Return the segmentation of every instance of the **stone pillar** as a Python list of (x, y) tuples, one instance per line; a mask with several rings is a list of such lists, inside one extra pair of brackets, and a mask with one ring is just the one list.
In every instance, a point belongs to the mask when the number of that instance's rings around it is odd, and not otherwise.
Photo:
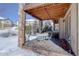
[(71, 8), (71, 46), (75, 54), (78, 55), (78, 35), (77, 37), (78, 33), (78, 28), (77, 30), (78, 26), (78, 22), (77, 24), (78, 20), (78, 6), (77, 8), (78, 4), (76, 3), (72, 3)]
[(26, 38), (25, 37), (25, 21), (26, 23), (25, 19), (26, 20), (25, 16), (26, 18), (25, 13), (23, 9), (23, 6), (26, 4), (19, 4), (19, 18), (18, 31), (18, 46), (22, 48), (24, 46)]

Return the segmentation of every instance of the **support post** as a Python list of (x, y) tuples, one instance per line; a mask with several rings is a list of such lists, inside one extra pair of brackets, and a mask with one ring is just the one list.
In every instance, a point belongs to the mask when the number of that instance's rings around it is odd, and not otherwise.
[(53, 22), (53, 30), (55, 30), (55, 22)]
[(61, 38), (65, 38), (65, 23), (63, 22), (63, 18), (60, 18), (59, 21), (59, 36), (60, 40)]
[(23, 9), (23, 6), (26, 4), (21, 3), (23, 4), (19, 4), (19, 18), (18, 31), (18, 46), (22, 48), (24, 46), (26, 38), (25, 37), (25, 24), (26, 20), (25, 22), (26, 18), (25, 13)]
[(39, 21), (40, 28), (39, 31), (41, 34), (42, 30), (42, 25), (43, 27), (42, 21)]

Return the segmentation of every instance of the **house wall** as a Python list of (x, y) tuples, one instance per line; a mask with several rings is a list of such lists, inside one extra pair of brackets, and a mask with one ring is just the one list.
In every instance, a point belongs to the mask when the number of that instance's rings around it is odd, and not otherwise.
[(70, 8), (63, 19), (64, 23), (64, 34), (63, 34), (65, 39), (67, 40), (70, 45), (71, 45), (71, 8)]
[(60, 38), (65, 38), (70, 44), (72, 48), (72, 49), (77, 56), (78, 54), (78, 35), (77, 37), (78, 29), (78, 25), (77, 27), (78, 22), (77, 24), (78, 20), (77, 7), (77, 3), (75, 4), (74, 2), (70, 7), (70, 8), (66, 14), (65, 17), (59, 20), (59, 25), (60, 23), (59, 27), (60, 33), (59, 31), (60, 35)]
[(0, 27), (1, 29), (10, 28), (14, 25), (13, 24), (11, 21), (7, 20), (0, 20)]
[(78, 13), (77, 15), (78, 12), (77, 7), (78, 9), (77, 4), (72, 4), (71, 9), (71, 44), (72, 48), (76, 55), (78, 54), (78, 45), (77, 47), (78, 43), (78, 39), (77, 34), (78, 30), (77, 32), (78, 29), (77, 24), (78, 26), (77, 20), (78, 22)]
[(79, 54), (79, 2), (78, 4), (78, 56)]

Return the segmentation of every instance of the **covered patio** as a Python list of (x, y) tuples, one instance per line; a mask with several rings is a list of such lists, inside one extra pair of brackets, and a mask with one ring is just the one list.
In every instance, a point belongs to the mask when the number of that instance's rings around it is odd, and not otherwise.
[[(41, 3), (43, 4), (39, 3), (30, 3), (26, 4), (19, 4), (19, 28), (18, 26), (19, 30), (18, 34), (19, 32), (18, 37), (18, 41), (19, 45), (18, 43), (19, 47), (23, 48), (24, 46), (27, 42), (26, 41), (27, 39), (25, 37), (25, 22), (26, 16), (25, 18), (26, 14), (27, 13), (36, 18), (39, 20), (40, 20), (40, 24), (41, 24), (40, 28), (40, 32), (42, 32), (42, 21), (47, 20), (52, 20), (53, 24), (54, 22), (54, 27), (55, 29), (55, 24), (59, 23), (60, 26), (60, 21), (63, 17), (64, 20), (64, 16), (65, 17), (67, 13), (70, 8), (71, 4), (69, 3)], [(60, 39), (64, 37), (61, 37), (61, 33), (59, 33), (59, 37)], [(64, 21), (63, 20), (63, 22), (64, 22)]]

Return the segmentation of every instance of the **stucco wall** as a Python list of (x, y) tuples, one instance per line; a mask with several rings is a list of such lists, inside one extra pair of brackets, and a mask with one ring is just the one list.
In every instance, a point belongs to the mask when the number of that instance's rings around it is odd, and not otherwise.
[(79, 2), (78, 4), (78, 56), (79, 54)]
[(77, 5), (78, 4), (73, 3), (75, 4), (72, 4), (71, 9), (71, 44), (72, 48), (76, 55), (77, 55), (78, 51), (77, 50), (78, 46), (76, 45), (78, 44), (77, 41), (78, 37), (77, 39), (77, 27), (78, 29), (77, 24), (78, 26), (77, 22), (78, 18), (77, 19), (78, 15), (77, 12), (78, 14)]
[[(73, 3), (70, 7), (70, 9), (68, 10), (68, 12), (66, 13), (65, 17), (61, 19), (60, 20), (59, 23), (60, 24), (59, 27), (60, 27), (60, 32), (59, 33), (60, 33), (60, 38), (63, 38), (64, 37), (65, 39), (68, 39), (69, 38), (67, 35), (70, 35), (70, 39), (71, 39), (70, 45), (71, 44), (72, 49), (76, 55), (78, 55), (78, 36), (77, 36), (78, 35), (78, 14), (77, 13), (78, 13), (78, 10), (77, 7), (78, 7), (78, 4), (77, 3)], [(69, 23), (70, 23), (70, 30), (69, 30)], [(69, 19), (68, 16), (70, 16), (71, 15), (71, 17)], [(66, 20), (72, 20), (70, 22)], [(62, 21), (65, 20), (64, 22)], [(70, 13), (70, 15), (68, 15)], [(64, 23), (65, 22), (65, 23)], [(69, 23), (68, 22), (69, 22)], [(70, 33), (69, 33), (70, 32)]]

